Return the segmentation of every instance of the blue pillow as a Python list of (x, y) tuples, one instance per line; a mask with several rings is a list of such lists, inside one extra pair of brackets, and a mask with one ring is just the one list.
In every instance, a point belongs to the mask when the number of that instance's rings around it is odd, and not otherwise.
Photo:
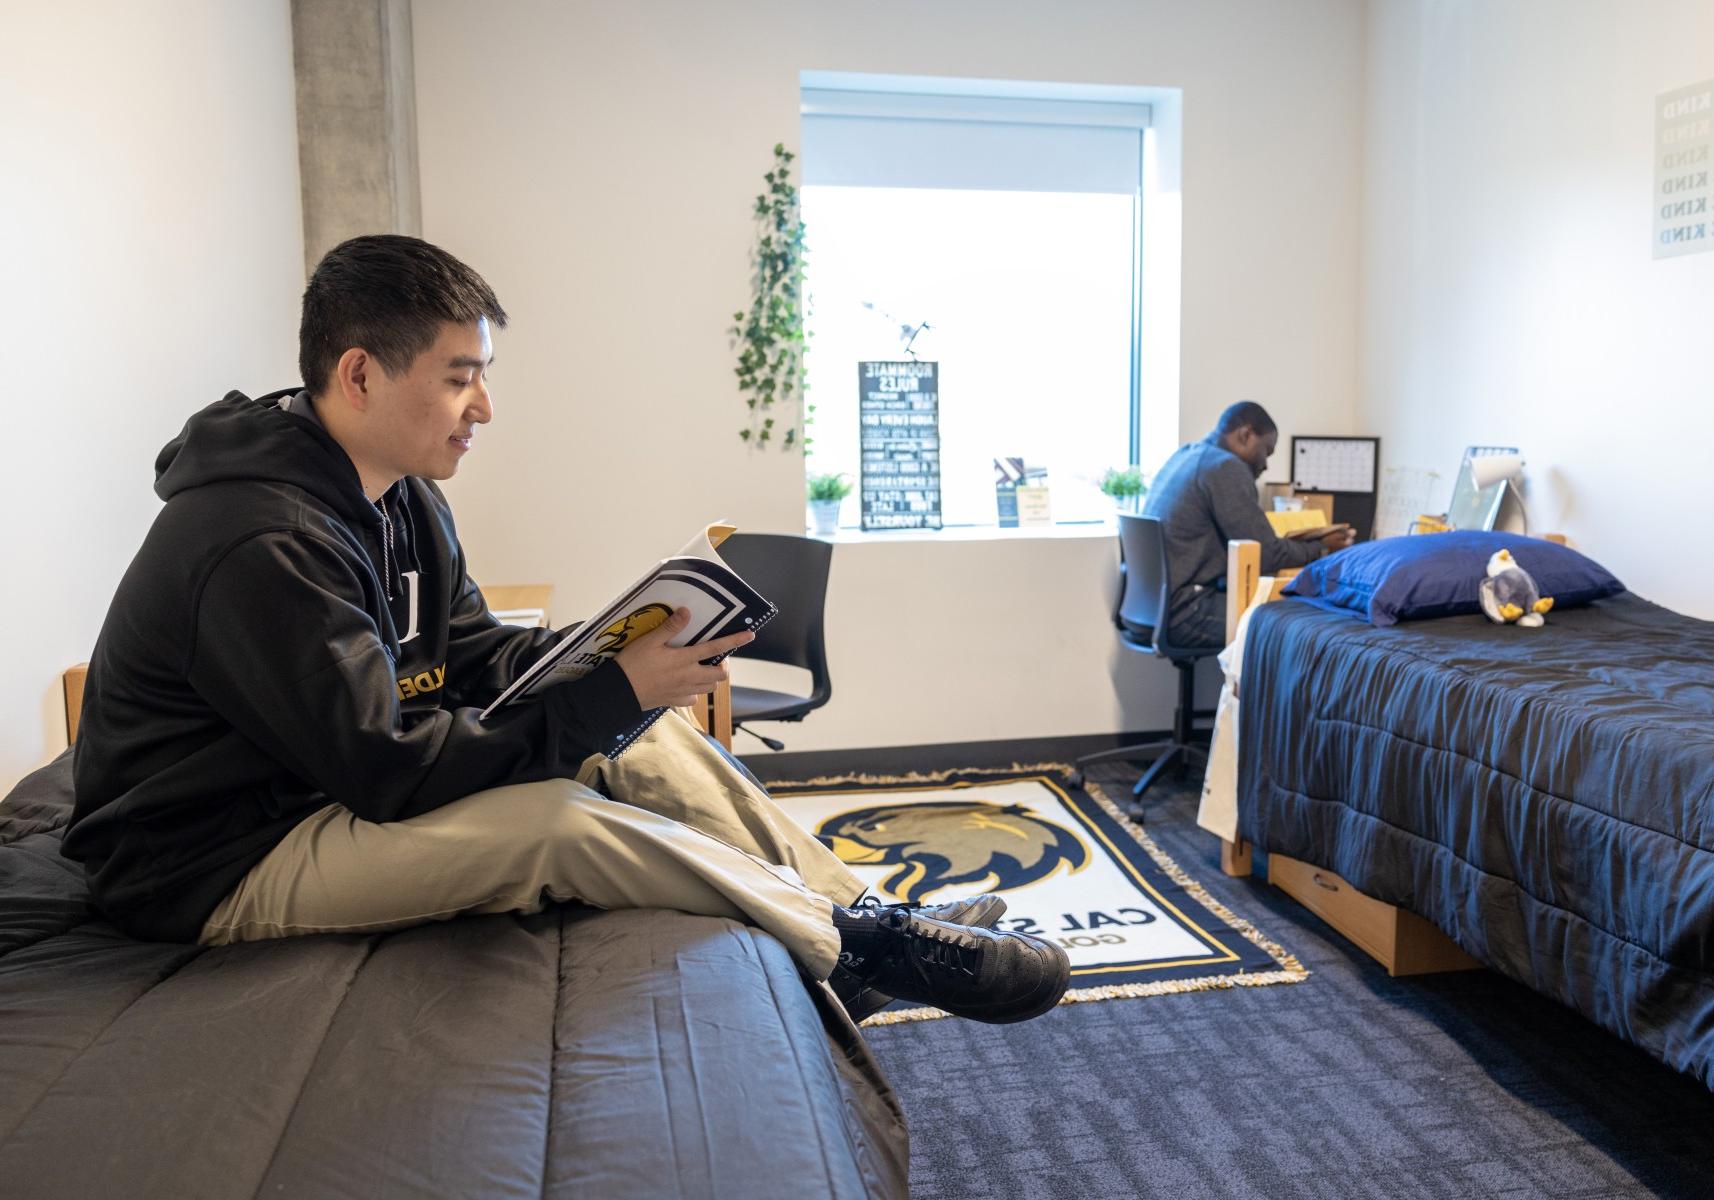
[(1404, 620), (1479, 613), (1479, 585), (1491, 555), (1503, 548), (1511, 550), (1519, 565), (1533, 577), (1542, 596), (1553, 598), (1556, 609), (1585, 604), (1625, 591), (1624, 586), (1598, 564), (1566, 546), (1515, 534), (1473, 530), (1388, 538), (1359, 544), (1313, 562), (1288, 583), (1284, 593), (1357, 613), (1376, 626), (1388, 626)]

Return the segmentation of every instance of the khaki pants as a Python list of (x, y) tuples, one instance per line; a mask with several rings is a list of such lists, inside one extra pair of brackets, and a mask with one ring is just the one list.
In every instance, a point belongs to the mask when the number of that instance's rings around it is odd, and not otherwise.
[(576, 900), (602, 909), (659, 907), (744, 921), (776, 936), (808, 973), (824, 981), (836, 962), (840, 940), (831, 923), (831, 903), (851, 904), (863, 886), (829, 851), (788, 817), (680, 713), (668, 712), (615, 762), (596, 755), (584, 763), (576, 780), (558, 779), (481, 791), (408, 820), (376, 824), (333, 804), (310, 815), (247, 874), (206, 921), (199, 942), (214, 945), (320, 932), (389, 931), (467, 913), (537, 912), (551, 901)]

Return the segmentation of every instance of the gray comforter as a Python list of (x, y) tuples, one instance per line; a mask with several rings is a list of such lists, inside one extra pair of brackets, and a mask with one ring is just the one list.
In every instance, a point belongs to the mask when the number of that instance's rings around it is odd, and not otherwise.
[(56, 853), (70, 805), (67, 756), (23, 781), (0, 809), (0, 1193), (7, 1197), (649, 1197), (894, 1197), (906, 1194), (907, 1136), (896, 1100), (857, 1032), (825, 990), (807, 988), (783, 948), (764, 933), (724, 920), (653, 910), (604, 913), (564, 906), (531, 918), (469, 917), (385, 936), (318, 936), (216, 949), (134, 942), (94, 915), (78, 867)]

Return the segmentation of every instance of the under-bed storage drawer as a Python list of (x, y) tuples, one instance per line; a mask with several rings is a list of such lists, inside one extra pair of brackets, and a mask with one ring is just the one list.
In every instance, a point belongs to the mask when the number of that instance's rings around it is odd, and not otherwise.
[(1277, 854), (1268, 855), (1268, 879), (1303, 904), (1385, 966), (1393, 976), (1471, 969), (1481, 966), (1435, 926), (1412, 913), (1362, 894), (1334, 872)]

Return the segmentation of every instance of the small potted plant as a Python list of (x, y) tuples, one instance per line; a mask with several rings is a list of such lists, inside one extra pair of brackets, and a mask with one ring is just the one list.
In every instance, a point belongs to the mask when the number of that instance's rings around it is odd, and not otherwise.
[(1099, 481), (1099, 489), (1114, 500), (1117, 510), (1121, 512), (1140, 512), (1141, 500), (1148, 490), (1139, 466), (1132, 465), (1124, 468), (1109, 468)]
[(837, 530), (839, 513), (842, 502), (852, 489), (852, 484), (845, 474), (812, 474), (806, 478), (806, 491), (811, 518), (811, 531), (819, 536), (833, 535)]

